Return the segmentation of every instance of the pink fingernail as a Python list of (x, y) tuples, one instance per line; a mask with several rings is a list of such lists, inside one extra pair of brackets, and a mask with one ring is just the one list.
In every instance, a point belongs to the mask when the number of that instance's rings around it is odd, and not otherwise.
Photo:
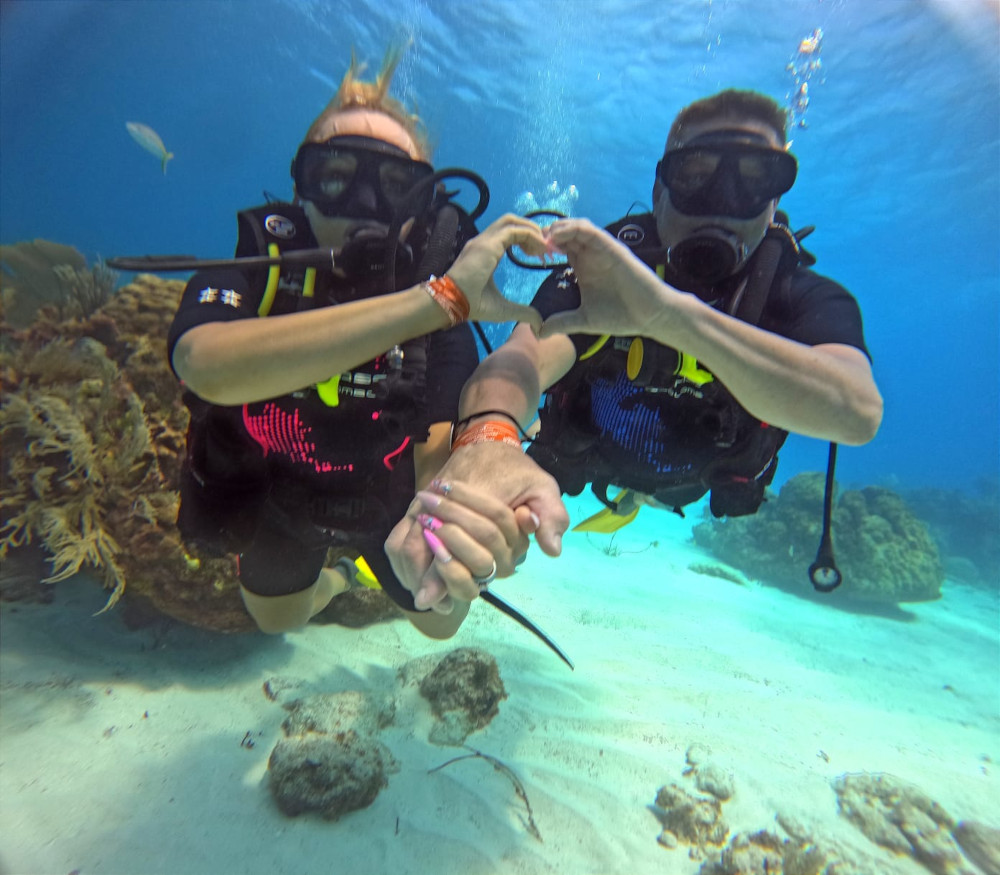
[(530, 517), (537, 530), (540, 525), (540, 519), (538, 515), (534, 512), (530, 512)]
[(431, 481), (430, 486), (431, 489), (444, 495), (448, 495), (452, 491), (452, 487), (449, 483), (437, 478)]
[(422, 531), (425, 540), (437, 559), (443, 563), (450, 562), (453, 557), (444, 545), (442, 541), (432, 532), (424, 528)]
[(416, 497), (427, 509), (436, 509), (441, 504), (441, 496), (426, 490), (421, 490), (416, 493)]
[(441, 520), (435, 517), (425, 513), (421, 513), (417, 517), (418, 522), (426, 529), (434, 532), (440, 529), (443, 524)]

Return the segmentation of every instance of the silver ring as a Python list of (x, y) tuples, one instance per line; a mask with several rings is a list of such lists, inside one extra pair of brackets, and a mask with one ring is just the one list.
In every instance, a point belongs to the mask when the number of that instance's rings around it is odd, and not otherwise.
[(491, 571), (483, 578), (473, 576), (473, 582), (477, 584), (480, 589), (484, 589), (496, 578), (497, 572), (497, 567), (496, 560), (493, 558)]

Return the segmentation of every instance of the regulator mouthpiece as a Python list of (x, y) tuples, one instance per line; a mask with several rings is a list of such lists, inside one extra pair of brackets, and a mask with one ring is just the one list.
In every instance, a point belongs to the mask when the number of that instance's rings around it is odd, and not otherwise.
[(667, 250), (667, 262), (676, 273), (685, 278), (701, 283), (713, 283), (732, 275), (743, 265), (749, 254), (746, 244), (736, 235), (726, 229), (712, 226), (700, 229)]

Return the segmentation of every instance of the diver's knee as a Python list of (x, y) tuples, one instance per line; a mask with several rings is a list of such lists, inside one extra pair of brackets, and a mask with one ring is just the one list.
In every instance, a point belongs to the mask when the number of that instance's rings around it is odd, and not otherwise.
[(312, 594), (311, 590), (304, 593), (276, 596), (262, 596), (252, 592), (241, 586), (240, 591), (246, 609), (260, 630), (268, 635), (278, 635), (299, 630), (305, 627), (311, 615)]
[(277, 620), (264, 616), (257, 616), (251, 610), (250, 614), (260, 631), (269, 635), (279, 635), (300, 630), (307, 624), (304, 622), (293, 622), (286, 619)]

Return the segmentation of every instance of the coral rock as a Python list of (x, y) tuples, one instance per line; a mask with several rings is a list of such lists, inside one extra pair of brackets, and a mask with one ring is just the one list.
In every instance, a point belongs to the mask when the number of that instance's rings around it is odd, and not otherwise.
[(943, 808), (919, 789), (888, 775), (863, 773), (839, 776), (832, 784), (838, 797), (840, 812), (873, 842), (896, 853), (910, 855), (936, 875), (952, 875), (966, 871), (961, 853), (950, 833), (956, 823)]
[(737, 834), (722, 852), (717, 860), (707, 862), (699, 869), (699, 875), (764, 875), (787, 872), (783, 865), (784, 851), (782, 840), (773, 834), (765, 831), (752, 834)]
[(357, 588), (348, 590), (335, 596), (324, 610), (311, 619), (313, 623), (332, 623), (351, 628), (363, 628), (374, 624), (402, 618), (403, 614), (399, 608), (384, 591), (365, 588)]
[(661, 786), (656, 796), (654, 812), (664, 829), (686, 844), (702, 849), (706, 844), (720, 845), (725, 842), (728, 832), (728, 827), (721, 818), (721, 802), (715, 797), (694, 795), (675, 784)]
[(283, 706), (291, 713), (281, 726), (287, 736), (311, 733), (334, 734), (351, 730), (364, 735), (375, 736), (380, 729), (392, 723), (395, 715), (395, 704), (393, 698), (386, 696), (378, 697), (359, 692), (348, 691), (328, 694), (319, 694), (303, 699), (297, 699)]
[(983, 875), (1000, 875), (1000, 829), (993, 828), (973, 821), (960, 821), (953, 830), (952, 834), (966, 856), (970, 860), (982, 871)]
[(717, 765), (709, 764), (695, 768), (694, 776), (697, 789), (713, 796), (721, 801), (725, 801), (731, 798), (734, 792), (733, 776)]
[(430, 702), (432, 710), (440, 722), (431, 736), (431, 741), (440, 744), (462, 744), (468, 734), (487, 725), (499, 711), (499, 702), (507, 697), (495, 658), (480, 648), (459, 648), (446, 655), (420, 683), (420, 694)]
[(270, 788), (281, 811), (291, 817), (307, 812), (317, 812), (327, 819), (334, 820), (351, 811), (366, 807), (374, 801), (382, 787), (386, 785), (386, 770), (381, 745), (369, 738), (350, 731), (333, 735), (319, 735), (313, 734), (280, 739), (269, 758)]
[(294, 701), (284, 706), (290, 713), (282, 725), (286, 737), (279, 741), (272, 752), (269, 762), (271, 792), (283, 813), (292, 816), (307, 812), (317, 812), (327, 819), (336, 819), (346, 813), (370, 805), (387, 782), (386, 774), (397, 766), (390, 753), (377, 739), (378, 731), (393, 721), (395, 707), (392, 698), (350, 691), (331, 694), (321, 694)]

